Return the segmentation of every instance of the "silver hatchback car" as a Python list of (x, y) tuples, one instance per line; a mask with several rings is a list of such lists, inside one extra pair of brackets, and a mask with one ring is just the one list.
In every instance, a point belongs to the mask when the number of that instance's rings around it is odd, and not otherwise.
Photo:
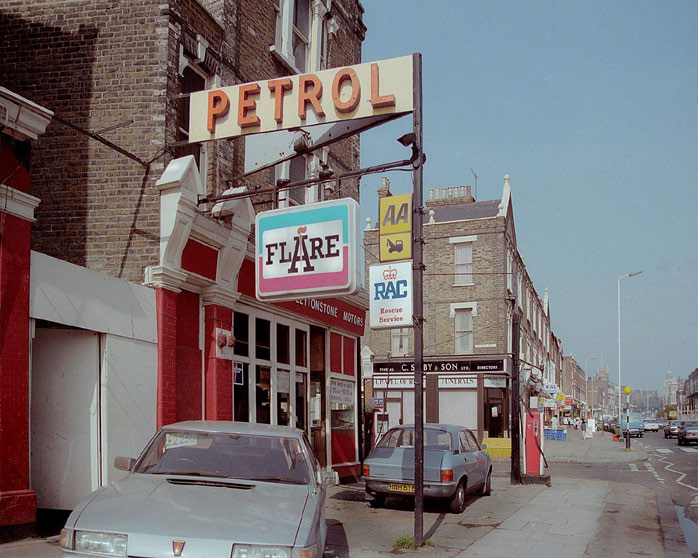
[(336, 483), (336, 473), (320, 471), (304, 431), (288, 427), (233, 422), (191, 421), (165, 426), (154, 436), (138, 459), (115, 458), (115, 467), (130, 471), (126, 477), (94, 492), (71, 513), (61, 534), (61, 544), (64, 558), (117, 556), (209, 558), (215, 556), (230, 558), (259, 558), (267, 556), (282, 558), (317, 558), (323, 555), (326, 532), (324, 507), (327, 485)]
[[(424, 498), (440, 499), (448, 503), (452, 513), (460, 513), (464, 510), (466, 493), (478, 491), (482, 495), (490, 495), (492, 467), (489, 455), (483, 451), (471, 430), (461, 426), (442, 424), (424, 424)], [(414, 497), (414, 425), (405, 425), (388, 430), (369, 454), (363, 464), (363, 473), (366, 493), (373, 506), (381, 506), (388, 495)]]

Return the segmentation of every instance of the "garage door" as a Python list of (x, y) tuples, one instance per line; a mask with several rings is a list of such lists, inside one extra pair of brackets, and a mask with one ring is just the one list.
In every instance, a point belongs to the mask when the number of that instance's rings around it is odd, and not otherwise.
[(100, 355), (98, 334), (81, 330), (37, 328), (32, 346), (31, 393), (31, 484), (36, 493), (38, 508), (69, 510), (100, 485), (99, 457), (99, 401), (98, 386)]

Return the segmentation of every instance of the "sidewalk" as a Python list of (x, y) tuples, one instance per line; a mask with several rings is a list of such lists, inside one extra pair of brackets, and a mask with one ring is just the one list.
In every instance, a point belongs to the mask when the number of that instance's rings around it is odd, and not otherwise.
[[(510, 485), (510, 460), (495, 460), (491, 497), (469, 497), (466, 509), (462, 515), (448, 514), (441, 505), (427, 501), (424, 508), (423, 531), (428, 544), (418, 551), (397, 551), (392, 547), (401, 535), (412, 536), (414, 531), (414, 512), (410, 501), (393, 498), (387, 500), (385, 508), (373, 509), (364, 500), (363, 483), (330, 488), (326, 514), (328, 530), (325, 558), (387, 558), (396, 555), (432, 558), (552, 557), (611, 558), (638, 555), (673, 558), (690, 556), (667, 494), (640, 485), (587, 479), (552, 476), (551, 485)], [(626, 451), (622, 443), (613, 441), (608, 433), (584, 441), (579, 431), (572, 430), (567, 441), (546, 441), (544, 449), (548, 463), (621, 463), (647, 459), (646, 453), (638, 446)], [(61, 555), (55, 537), (47, 540), (32, 540), (0, 545), (0, 558), (54, 558)]]
[[(490, 497), (470, 498), (465, 512), (459, 516), (447, 513), (434, 503), (425, 502), (422, 531), (429, 544), (417, 551), (397, 551), (392, 548), (401, 535), (411, 536), (414, 531), (414, 512), (409, 503), (389, 498), (384, 509), (371, 509), (363, 500), (363, 486), (359, 484), (333, 488), (327, 510), (329, 529), (325, 556), (333, 558), (386, 558), (395, 554), (428, 558), (552, 557), (617, 558), (637, 555), (673, 558), (690, 556), (669, 497), (665, 490), (624, 483), (552, 476), (550, 488), (543, 485), (510, 485), (510, 460), (499, 459), (494, 461), (493, 493)], [(548, 463), (626, 463), (648, 459), (647, 453), (634, 443), (629, 450), (607, 433), (596, 433), (592, 439), (583, 439), (581, 432), (571, 429), (567, 441), (545, 441), (544, 450)]]
[(543, 452), (548, 462), (557, 463), (624, 463), (644, 460), (648, 458), (647, 452), (639, 447), (638, 438), (631, 439), (631, 448), (626, 450), (624, 441), (613, 441), (611, 432), (596, 432), (592, 438), (584, 439), (581, 430), (567, 429), (567, 441), (554, 441), (548, 440), (544, 441)]

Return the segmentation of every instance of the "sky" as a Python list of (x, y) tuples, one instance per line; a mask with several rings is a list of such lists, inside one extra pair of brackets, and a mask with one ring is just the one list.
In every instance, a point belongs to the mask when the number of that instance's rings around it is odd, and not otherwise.
[[(538, 294), (549, 293), (552, 330), (562, 342), (564, 355), (573, 355), (580, 365), (591, 372), (607, 363), (611, 380), (618, 381), (618, 284), (620, 288), (621, 381), (632, 388), (661, 390), (666, 370), (685, 379), (698, 365), (698, 7), (694, 1), (550, 1), (362, 0), (367, 31), (361, 61), (381, 60), (418, 52), (422, 54), (423, 83), (424, 200), (430, 188), (476, 183), (476, 200), (501, 199), (503, 176), (509, 173), (518, 248)], [(361, 134), (361, 166), (409, 158), (409, 152), (395, 140), (411, 128), (411, 116)], [(367, 216), (375, 225), (380, 174), (361, 179), (362, 226)], [(387, 172), (393, 194), (412, 192), (411, 173)], [(619, 276), (638, 271), (643, 274), (619, 280)]]

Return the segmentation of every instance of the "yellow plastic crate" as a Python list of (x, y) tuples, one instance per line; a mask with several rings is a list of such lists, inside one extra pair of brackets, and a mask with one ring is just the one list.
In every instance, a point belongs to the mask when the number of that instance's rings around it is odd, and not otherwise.
[(491, 458), (511, 458), (511, 438), (492, 438), (484, 437), (482, 441), (482, 445), (487, 446), (483, 451), (489, 454)]

